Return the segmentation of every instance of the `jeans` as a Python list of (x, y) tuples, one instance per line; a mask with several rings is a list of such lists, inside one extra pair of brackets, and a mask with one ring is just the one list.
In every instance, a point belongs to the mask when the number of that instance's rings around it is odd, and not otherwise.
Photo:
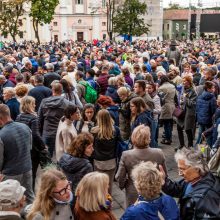
[[(199, 124), (199, 128), (198, 135), (196, 143), (196, 145), (201, 143), (202, 141), (202, 133), (206, 130), (212, 126), (212, 124), (208, 125), (203, 125)], [(212, 145), (212, 137), (208, 137), (206, 140), (208, 145), (211, 147)]]
[(157, 134), (158, 122), (157, 120), (154, 120), (151, 131), (152, 131), (151, 137), (152, 139), (151, 144), (152, 142), (152, 146), (150, 147), (156, 147), (154, 148), (158, 147), (157, 136), (158, 138)]
[(52, 159), (54, 151), (55, 149), (55, 144), (56, 136), (51, 136), (47, 137), (49, 136), (44, 136), (43, 139), (44, 143), (48, 146), (48, 150)]
[[(185, 145), (184, 136), (183, 132), (183, 128), (177, 124), (178, 137), (179, 139), (180, 147), (186, 146)], [(187, 134), (188, 143), (188, 147), (193, 147), (193, 129), (188, 129), (190, 130), (185, 130), (186, 136)]]
[(13, 176), (11, 176), (5, 175), (3, 179), (3, 181), (6, 180), (10, 179), (17, 180), (21, 185), (21, 186), (25, 187), (26, 190), (24, 194), (26, 196), (26, 200), (27, 204), (32, 204), (35, 198), (35, 197), (32, 186), (33, 185), (32, 180), (32, 170), (29, 171), (25, 173)]
[(171, 141), (172, 137), (172, 133), (173, 123), (172, 119), (165, 119), (163, 120), (165, 135), (165, 139), (169, 141)]

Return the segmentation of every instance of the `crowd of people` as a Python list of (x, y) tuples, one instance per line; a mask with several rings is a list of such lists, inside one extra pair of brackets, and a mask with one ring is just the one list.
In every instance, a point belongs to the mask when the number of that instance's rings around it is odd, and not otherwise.
[[(112, 211), (112, 190), (114, 181), (118, 182), (120, 189), (125, 191), (125, 211), (120, 220), (158, 220), (162, 219), (173, 220), (220, 219), (220, 179), (210, 171), (204, 151), (195, 147), (204, 142), (210, 147), (212, 156), (219, 152), (220, 138), (220, 45), (215, 42), (201, 40), (193, 41), (149, 41), (139, 40), (134, 42), (112, 42), (108, 41), (78, 42), (70, 41), (38, 45), (33, 42), (5, 43), (0, 53), (0, 215), (0, 219), (55, 220), (63, 219), (92, 220), (117, 220)], [(181, 180), (175, 181), (171, 180), (166, 165), (166, 159), (161, 145), (169, 145), (173, 149)], [(178, 134), (179, 146), (173, 146), (172, 139), (175, 128)], [(177, 205), (175, 198), (180, 199)]]

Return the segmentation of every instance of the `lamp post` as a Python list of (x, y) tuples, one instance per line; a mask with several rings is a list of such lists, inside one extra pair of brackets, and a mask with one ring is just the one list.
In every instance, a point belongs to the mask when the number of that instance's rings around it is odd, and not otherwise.
[(89, 28), (90, 34), (90, 39), (92, 43), (92, 33), (93, 27), (91, 25)]
[(51, 45), (53, 41), (53, 27), (54, 26), (50, 25), (49, 29), (51, 36)]

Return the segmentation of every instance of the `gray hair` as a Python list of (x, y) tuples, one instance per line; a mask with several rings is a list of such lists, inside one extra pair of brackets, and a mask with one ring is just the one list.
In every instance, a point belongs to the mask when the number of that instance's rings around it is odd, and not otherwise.
[(12, 97), (14, 97), (16, 93), (14, 88), (12, 87), (5, 87), (4, 89), (3, 87), (3, 92), (9, 93)]
[(117, 85), (117, 78), (115, 77), (110, 77), (108, 80), (108, 85), (115, 86)]
[(51, 63), (46, 63), (45, 65), (47, 70), (54, 70), (54, 65)]
[(209, 170), (208, 166), (202, 153), (201, 152), (194, 149), (188, 149), (184, 148), (182, 149), (177, 151), (176, 155), (175, 153), (175, 159), (177, 163), (180, 159), (181, 160), (185, 161), (185, 164), (192, 167), (199, 169), (200, 173), (201, 177), (202, 176), (206, 175)]

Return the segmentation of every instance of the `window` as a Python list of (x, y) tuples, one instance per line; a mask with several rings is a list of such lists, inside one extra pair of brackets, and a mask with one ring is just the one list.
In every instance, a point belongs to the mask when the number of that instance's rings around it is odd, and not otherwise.
[(53, 22), (53, 26), (58, 26), (58, 23), (57, 22)]
[(106, 6), (106, 0), (102, 0), (102, 8), (105, 8)]
[(106, 26), (106, 22), (102, 22), (102, 26)]
[(167, 24), (167, 30), (169, 30), (169, 24)]
[(75, 4), (83, 4), (83, 0), (75, 0)]

